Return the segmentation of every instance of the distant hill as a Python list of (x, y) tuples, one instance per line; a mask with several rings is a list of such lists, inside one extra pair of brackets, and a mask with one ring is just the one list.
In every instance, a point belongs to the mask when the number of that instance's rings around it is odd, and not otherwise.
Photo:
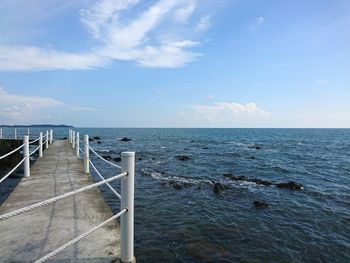
[(16, 127), (21, 128), (33, 128), (42, 127), (59, 128), (72, 128), (75, 126), (67, 125), (60, 125), (44, 124), (36, 124), (34, 125), (0, 125), (0, 127), (3, 127), (18, 128)]

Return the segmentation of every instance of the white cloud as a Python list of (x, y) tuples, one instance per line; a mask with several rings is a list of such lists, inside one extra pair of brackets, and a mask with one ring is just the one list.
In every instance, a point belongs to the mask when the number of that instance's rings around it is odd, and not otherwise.
[(195, 30), (198, 31), (205, 31), (209, 29), (211, 25), (210, 20), (211, 17), (208, 15), (204, 15), (206, 16), (202, 16), (199, 20), (195, 27)]
[(28, 96), (16, 95), (7, 93), (4, 89), (0, 87), (0, 122), (2, 123), (11, 124), (28, 123), (39, 120), (44, 120), (50, 117), (45, 113), (44, 109), (51, 107), (63, 105), (63, 102), (57, 100), (52, 98), (43, 97), (35, 96)]
[(234, 103), (220, 102), (212, 105), (192, 105), (191, 107), (195, 112), (195, 117), (203, 118), (209, 120), (214, 120), (218, 118), (227, 118), (232, 120), (237, 117), (262, 116), (266, 116), (270, 113), (260, 108), (254, 103), (252, 102), (244, 104)]
[(256, 18), (250, 27), (251, 30), (255, 30), (256, 29), (264, 23), (265, 23), (266, 20), (264, 16), (260, 16)]
[[(186, 25), (190, 17), (196, 11), (196, 0), (159, 0), (144, 10), (133, 10), (140, 5), (140, 0), (97, 0), (87, 8), (80, 10), (82, 24), (99, 44), (89, 50), (77, 53), (37, 47), (0, 45), (0, 71), (27, 70), (53, 70), (62, 69), (66, 70), (83, 69), (91, 69), (97, 67), (105, 66), (113, 60), (133, 61), (142, 66), (149, 67), (166, 67), (171, 68), (182, 67), (198, 58), (201, 54), (190, 50), (197, 46), (201, 43), (190, 39), (185, 36), (198, 31), (203, 31), (210, 27), (210, 16), (202, 16), (197, 24), (190, 26)], [(187, 29), (192, 27), (192, 33)]]
[(65, 110), (70, 112), (75, 111), (90, 111), (88, 112), (96, 111), (96, 109), (90, 107), (69, 105), (63, 102), (53, 98), (37, 96), (28, 96), (13, 94), (9, 93), (0, 87), (0, 124), (26, 124), (41, 123), (49, 120), (53, 117), (48, 113), (51, 108), (59, 107), (60, 111)]
[(53, 50), (51, 49), (41, 49), (36, 47), (20, 46), (0, 46), (0, 70), (5, 71), (10, 71), (17, 70), (21, 71), (34, 70), (49, 70), (62, 69), (66, 70), (81, 69), (89, 69), (104, 65), (108, 62), (108, 58), (103, 57), (93, 53), (94, 52), (86, 53), (71, 53)]

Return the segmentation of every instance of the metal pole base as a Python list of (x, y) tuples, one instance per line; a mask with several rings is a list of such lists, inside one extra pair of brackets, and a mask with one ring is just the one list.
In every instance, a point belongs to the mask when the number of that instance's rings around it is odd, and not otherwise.
[(119, 260), (118, 262), (121, 263), (136, 263), (136, 258), (134, 257), (132, 261), (128, 262), (125, 262), (120, 259)]

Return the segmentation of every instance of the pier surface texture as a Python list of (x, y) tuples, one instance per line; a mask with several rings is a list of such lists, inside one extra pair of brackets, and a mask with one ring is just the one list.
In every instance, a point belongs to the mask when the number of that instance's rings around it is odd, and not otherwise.
[[(22, 214), (0, 222), (0, 262), (33, 262), (98, 224), (111, 217), (112, 213), (96, 187), (85, 192), (75, 195), (54, 203)], [(31, 169), (31, 177), (23, 179), (0, 208), (0, 214), (24, 207), (88, 185), (92, 183), (90, 176), (83, 173), (83, 163), (75, 155), (68, 141), (55, 141), (44, 153), (44, 157), (37, 160)], [(117, 262), (120, 251), (119, 236), (119, 226), (116, 222), (112, 222), (93, 233), (83, 240), (65, 250), (51, 259), (50, 262)]]

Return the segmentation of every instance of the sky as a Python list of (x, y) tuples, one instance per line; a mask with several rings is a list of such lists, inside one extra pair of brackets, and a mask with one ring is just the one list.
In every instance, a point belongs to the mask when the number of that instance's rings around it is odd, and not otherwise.
[(344, 0), (157, 0), (0, 0), (0, 124), (66, 124), (82, 127), (221, 127), (225, 128), (256, 127), (260, 128), (289, 127), (350, 128), (350, 1)]

